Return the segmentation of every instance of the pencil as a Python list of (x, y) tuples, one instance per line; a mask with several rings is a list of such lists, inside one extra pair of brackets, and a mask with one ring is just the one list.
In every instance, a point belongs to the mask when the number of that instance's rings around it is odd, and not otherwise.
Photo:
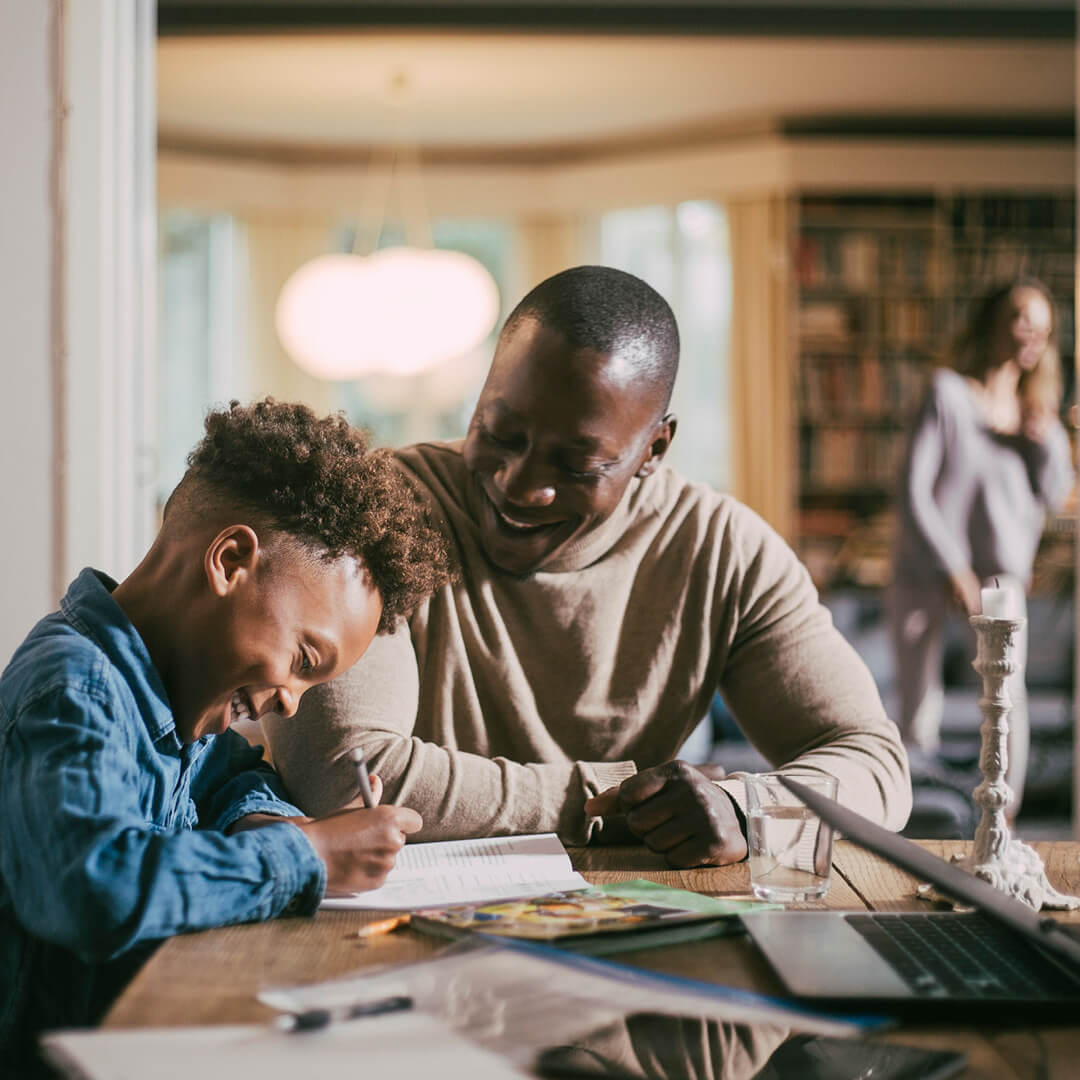
[(357, 936), (361, 938), (368, 938), (389, 933), (399, 927), (409, 925), (411, 915), (403, 914), (375, 921), (362, 926), (357, 932)]
[(335, 1009), (323, 1008), (312, 1009), (280, 1016), (275, 1020), (275, 1025), (279, 1030), (290, 1033), (315, 1031), (324, 1028), (334, 1022), (381, 1015), (387, 1013), (411, 1009), (413, 1005), (413, 999), (403, 994), (379, 1000), (360, 1002)]
[(350, 751), (349, 756), (354, 763), (356, 768), (359, 791), (365, 807), (372, 808), (375, 804), (362, 748), (357, 747)]

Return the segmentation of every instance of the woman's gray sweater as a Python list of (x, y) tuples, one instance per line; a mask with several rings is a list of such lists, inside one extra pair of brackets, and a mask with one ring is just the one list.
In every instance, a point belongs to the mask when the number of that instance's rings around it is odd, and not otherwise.
[(1055, 419), (1044, 441), (998, 433), (987, 427), (966, 379), (951, 369), (937, 370), (914, 425), (898, 487), (898, 531), (894, 560), (894, 578), (899, 581), (924, 582), (970, 568), (983, 580), (998, 574), (1011, 574), (1027, 583), (1047, 511), (1061, 506), (1073, 483), (1070, 442), (1062, 424)]

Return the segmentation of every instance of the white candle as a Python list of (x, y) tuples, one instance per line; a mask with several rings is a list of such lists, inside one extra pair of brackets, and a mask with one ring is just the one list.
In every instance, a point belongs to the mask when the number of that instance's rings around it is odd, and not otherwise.
[(981, 589), (981, 613), (984, 617), (997, 618), (1012, 618), (1011, 596), (1009, 590), (996, 587), (986, 587)]

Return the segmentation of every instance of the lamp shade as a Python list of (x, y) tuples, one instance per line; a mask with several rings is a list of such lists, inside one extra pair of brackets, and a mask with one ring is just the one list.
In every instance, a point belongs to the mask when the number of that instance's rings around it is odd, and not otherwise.
[(277, 300), (275, 319), (277, 332), (284, 349), (303, 370), (322, 379), (349, 379), (372, 373), (412, 375), (467, 354), (489, 334), (498, 318), (499, 294), (491, 275), (474, 257), (454, 251), (393, 246), (366, 256), (343, 254), (321, 256), (301, 266), (288, 278)]

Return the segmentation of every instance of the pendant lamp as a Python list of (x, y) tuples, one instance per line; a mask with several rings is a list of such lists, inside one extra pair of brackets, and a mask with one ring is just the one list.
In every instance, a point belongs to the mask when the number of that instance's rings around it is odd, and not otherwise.
[[(492, 276), (478, 260), (460, 251), (436, 249), (431, 245), (430, 226), (423, 204), (416, 149), (402, 145), (393, 152), (378, 207), (376, 234), (370, 253), (326, 254), (301, 265), (286, 281), (276, 303), (275, 324), (283, 348), (299, 367), (315, 377), (330, 380), (352, 379), (371, 374), (413, 376), (468, 355), (489, 335), (499, 315), (499, 294)], [(377, 249), (395, 180), (402, 194), (413, 192), (413, 214), (404, 214), (407, 244)], [(375, 188), (379, 170), (372, 166), (369, 192)], [(424, 235), (419, 243), (415, 242), (418, 231)]]

